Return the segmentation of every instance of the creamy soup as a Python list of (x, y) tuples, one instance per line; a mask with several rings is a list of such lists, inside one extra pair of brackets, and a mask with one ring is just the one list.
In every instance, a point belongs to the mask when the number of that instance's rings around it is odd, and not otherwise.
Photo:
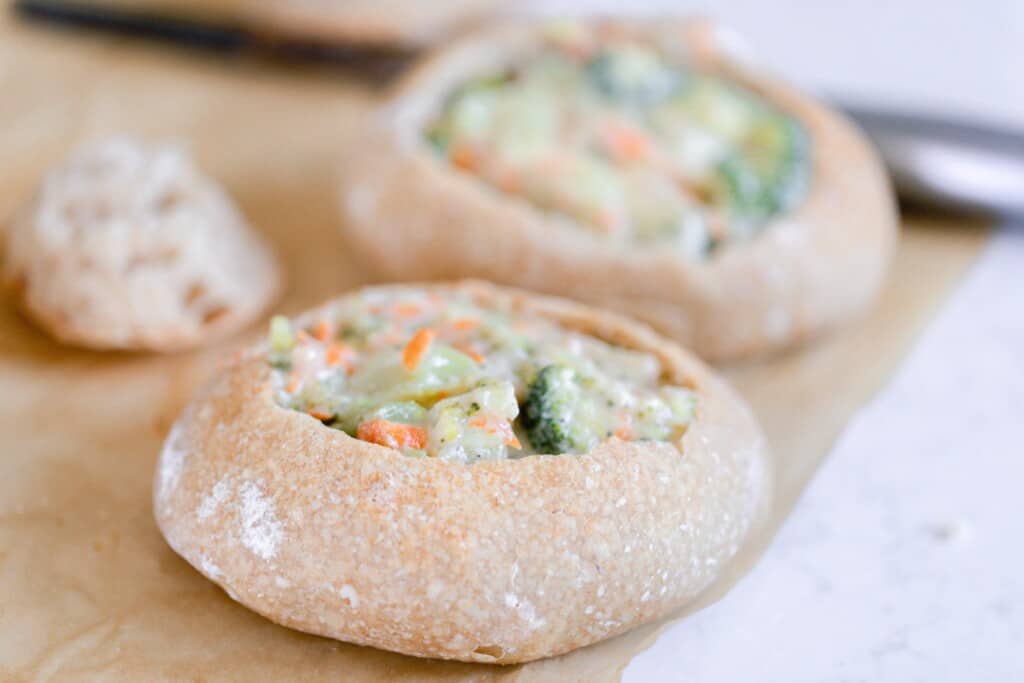
[(664, 383), (661, 362), (652, 354), (619, 347), (536, 315), (481, 306), (465, 293), (439, 294), (414, 288), (369, 288), (343, 299), (311, 327), (298, 330), (286, 317), (273, 318), (268, 346), (273, 390), (279, 405), (308, 414), (359, 439), (395, 448), (406, 454), (466, 462), (544, 454), (586, 453), (606, 439), (675, 441), (684, 433), (694, 414), (697, 396), (688, 388)]
[(809, 139), (799, 122), (746, 88), (671, 60), (652, 45), (625, 34), (567, 22), (548, 29), (543, 49), (505, 71), (483, 75), (455, 89), (425, 133), (435, 151), (454, 166), (499, 190), (610, 239), (631, 243), (670, 243), (689, 256), (700, 259), (725, 242), (749, 238), (771, 218), (793, 207), (804, 195), (810, 170)]

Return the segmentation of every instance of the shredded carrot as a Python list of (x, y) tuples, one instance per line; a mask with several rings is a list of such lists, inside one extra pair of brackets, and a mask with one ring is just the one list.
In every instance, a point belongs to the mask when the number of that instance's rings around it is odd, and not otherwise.
[(459, 331), (467, 331), (475, 329), (479, 326), (479, 321), (474, 318), (461, 318), (455, 320), (452, 324), (453, 328)]
[(329, 321), (325, 319), (320, 319), (314, 329), (313, 335), (316, 339), (322, 342), (328, 341), (333, 335), (333, 327)]
[(357, 429), (357, 438), (362, 440), (397, 449), (413, 448), (418, 449), (425, 448), (427, 441), (426, 430), (421, 427), (403, 424), (381, 419), (375, 419), (361, 423)]
[(296, 339), (301, 343), (308, 343), (310, 340), (310, 335), (304, 330), (301, 329), (296, 332)]
[(454, 346), (458, 351), (471, 358), (475, 363), (480, 364), (485, 360), (484, 356), (467, 344), (455, 344)]
[(594, 217), (594, 221), (599, 228), (609, 233), (612, 232), (615, 222), (615, 216), (609, 211), (601, 208)]
[(499, 187), (505, 192), (511, 194), (517, 194), (523, 190), (523, 181), (521, 175), (513, 170), (501, 176), (499, 183)]
[(505, 438), (505, 445), (511, 446), (517, 449), (521, 449), (521, 444), (517, 437), (512, 429), (511, 424), (507, 422), (503, 422), (501, 425), (501, 430)]
[(399, 303), (395, 305), (395, 314), (400, 317), (409, 318), (419, 316), (422, 312), (421, 308), (415, 304), (405, 303)]
[(487, 422), (486, 418), (480, 416), (473, 419), (469, 421), (469, 425), (475, 427), (482, 427), (486, 426)]
[(329, 419), (333, 416), (332, 413), (325, 412), (314, 408), (309, 410), (308, 414), (318, 420), (324, 421)]
[(325, 362), (328, 367), (335, 367), (340, 364), (344, 364), (346, 371), (350, 373), (355, 369), (351, 361), (352, 352), (347, 346), (337, 343), (329, 344), (325, 352)]
[(416, 332), (404, 349), (403, 354), (403, 363), (409, 371), (414, 371), (429, 350), (437, 334), (432, 329), (424, 328)]
[(293, 374), (289, 376), (289, 380), (286, 386), (286, 392), (293, 394), (297, 392), (301, 384), (300, 380), (297, 375)]

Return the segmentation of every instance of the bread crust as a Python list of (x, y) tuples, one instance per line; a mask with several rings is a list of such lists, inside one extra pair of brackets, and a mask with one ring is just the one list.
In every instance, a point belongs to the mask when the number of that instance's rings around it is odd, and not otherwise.
[(279, 39), (291, 38), (299, 41), (401, 50), (421, 47), (459, 29), (497, 8), (497, 0), (450, 0), (441, 4), (414, 0), (380, 2), (373, 0), (347, 0), (343, 2), (320, 2), (313, 0), (282, 2), (278, 0), (258, 0), (245, 8), (244, 21), (249, 28)]
[(771, 469), (763, 435), (745, 404), (698, 359), (640, 324), (581, 305), (475, 282), (425, 286), (439, 293), (466, 291), (483, 306), (507, 306), (539, 315), (621, 345), (649, 351), (661, 359), (668, 380), (691, 386), (699, 396), (696, 418), (678, 444), (611, 440), (585, 455), (539, 456), (468, 464), (405, 456), (393, 449), (355, 439), (300, 412), (279, 407), (271, 396), (265, 350), (258, 347), (217, 376), (181, 415), (166, 440), (154, 478), (154, 511), (159, 526), (171, 547), (236, 600), (278, 623), (303, 631), (418, 656), (510, 664), (558, 654), (608, 638), (685, 605), (713, 581), (770, 507)]
[(813, 144), (813, 175), (806, 197), (795, 210), (768, 223), (752, 240), (727, 246), (698, 263), (664, 246), (639, 246), (626, 250), (518, 198), (507, 196), (469, 175), (453, 169), (427, 147), (422, 131), (452, 89), (475, 74), (501, 68), (536, 49), (541, 37), (534, 25), (505, 26), (470, 36), (426, 60), (406, 78), (350, 151), (343, 175), (342, 210), (349, 244), (372, 269), (385, 278), (414, 280), (477, 277), (577, 299), (623, 312), (676, 339), (709, 361), (728, 360), (784, 348), (852, 319), (872, 302), (880, 288), (896, 238), (897, 216), (889, 183), (878, 158), (861, 133), (842, 116), (731, 56), (716, 38), (718, 32), (702, 21), (617, 22), (616, 24), (709, 71), (745, 85), (804, 123)]

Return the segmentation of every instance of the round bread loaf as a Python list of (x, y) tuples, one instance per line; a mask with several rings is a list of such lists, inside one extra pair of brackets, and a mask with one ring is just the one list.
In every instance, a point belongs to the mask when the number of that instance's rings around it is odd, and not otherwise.
[(280, 40), (292, 40), (300, 44), (324, 44), (339, 48), (347, 47), (404, 50), (419, 48), (443, 38), (497, 10), (499, 3), (495, 0), (448, 0), (441, 4), (412, 0), (346, 0), (342, 3), (331, 0), (291, 0), (287, 3), (276, 0), (255, 0), (242, 7), (241, 20), (251, 29)]
[[(574, 224), (574, 219), (548, 211), (460, 169), (433, 150), (425, 132), (458, 90), (468, 83), (484, 83), (531, 58), (547, 43), (543, 26), (515, 25), (484, 30), (439, 50), (404, 79), (349, 152), (342, 187), (342, 209), (349, 246), (383, 278), (411, 281), (474, 277), (580, 300), (627, 314), (667, 334), (710, 361), (733, 359), (787, 347), (853, 319), (875, 299), (887, 267), (898, 229), (894, 200), (881, 163), (863, 135), (840, 114), (768, 76), (727, 49), (720, 33), (704, 22), (655, 21), (600, 23), (608, 33), (626, 33), (679, 63), (740, 86), (801, 124), (810, 146), (811, 164), (807, 189), (795, 206), (769, 219), (750, 239), (722, 244), (704, 258), (694, 258), (669, 243), (625, 244)], [(528, 181), (543, 188), (543, 178)]]
[[(183, 413), (168, 435), (154, 477), (154, 510), (159, 527), (172, 548), (237, 601), (276, 622), (302, 631), (418, 656), (484, 662), (514, 663), (555, 655), (605, 639), (665, 615), (692, 600), (720, 574), (770, 506), (771, 469), (762, 433), (745, 404), (696, 357), (633, 321), (580, 305), (479, 283), (423, 286), (436, 296), (467, 295), (484, 308), (538, 316), (621, 347), (648, 352), (659, 360), (664, 381), (689, 387), (697, 396), (695, 417), (677, 442), (606, 440), (586, 454), (542, 455), (469, 463), (404, 455), (395, 449), (360, 440), (274, 400), (267, 346), (256, 347), (216, 376)], [(299, 319), (310, 326), (332, 308), (330, 304)]]
[(33, 200), (22, 210), (7, 232), (3, 273), (27, 313), (56, 338), (67, 343), (100, 349), (173, 351), (193, 347), (235, 331), (256, 318), (279, 291), (281, 272), (269, 244), (249, 227), (235, 205), (215, 183), (202, 175), (182, 149), (168, 145), (149, 145), (125, 138), (112, 138), (81, 149), (47, 175)]

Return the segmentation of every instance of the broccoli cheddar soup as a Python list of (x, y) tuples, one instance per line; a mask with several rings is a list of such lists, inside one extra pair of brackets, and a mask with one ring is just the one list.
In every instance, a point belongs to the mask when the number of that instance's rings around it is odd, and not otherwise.
[(436, 152), (458, 169), (473, 175), (502, 192), (520, 197), (534, 206), (611, 239), (633, 243), (669, 243), (685, 255), (699, 259), (726, 242), (749, 238), (771, 218), (792, 208), (805, 194), (810, 167), (809, 136), (795, 119), (739, 85), (674, 62), (654, 46), (625, 33), (576, 23), (549, 26), (542, 49), (507, 70), (480, 76), (453, 91), (425, 133)]
[(697, 396), (688, 388), (664, 383), (661, 363), (654, 355), (613, 345), (540, 316), (500, 307), (481, 307), (468, 293), (395, 287), (364, 290), (340, 300), (313, 326), (298, 330), (286, 317), (275, 317), (270, 325), (269, 352), (274, 396), (281, 406), (308, 414), (359, 439), (395, 448), (410, 456), (424, 456), (464, 462), (542, 454), (586, 453), (607, 439), (675, 441), (684, 433), (694, 414)]

